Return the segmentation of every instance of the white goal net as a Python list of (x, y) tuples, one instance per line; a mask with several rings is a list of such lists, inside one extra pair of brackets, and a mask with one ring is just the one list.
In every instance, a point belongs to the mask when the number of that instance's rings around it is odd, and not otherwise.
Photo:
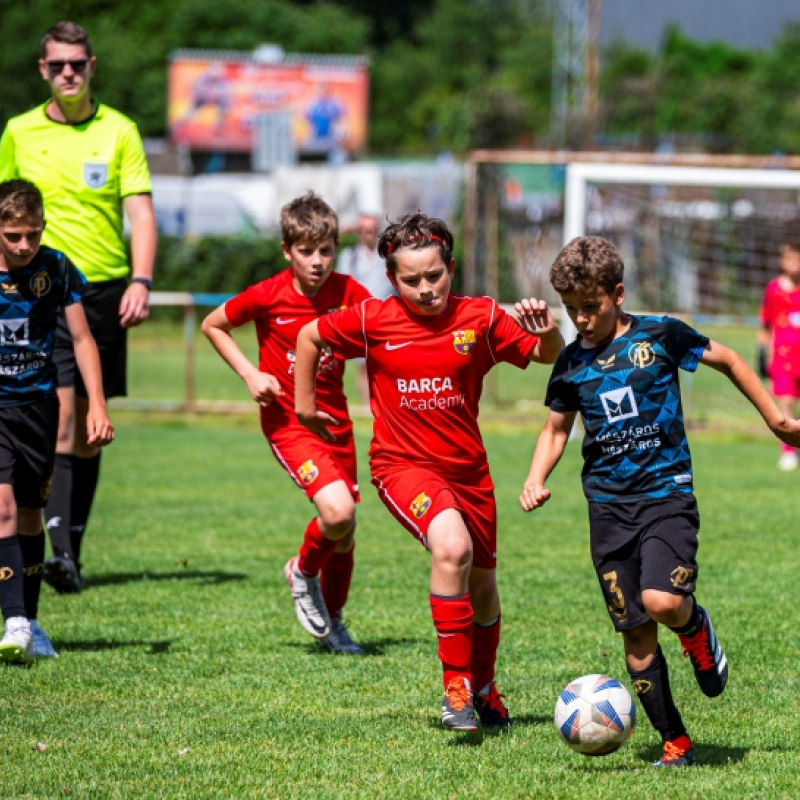
[[(571, 154), (572, 163), (558, 163), (559, 154), (516, 154), (504, 163), (502, 153), (474, 154), (464, 210), (465, 219), (464, 288), (467, 293), (489, 293), (507, 302), (529, 295), (544, 297), (557, 304), (548, 281), (549, 266), (562, 245), (577, 235), (600, 235), (612, 241), (622, 253), (626, 268), (626, 308), (639, 311), (681, 314), (723, 323), (730, 321), (754, 323), (765, 284), (777, 274), (780, 243), (800, 239), (800, 170), (712, 166), (582, 162), (580, 153)], [(740, 163), (747, 160), (711, 158), (707, 162)], [(751, 159), (750, 163), (762, 165), (766, 160)]]

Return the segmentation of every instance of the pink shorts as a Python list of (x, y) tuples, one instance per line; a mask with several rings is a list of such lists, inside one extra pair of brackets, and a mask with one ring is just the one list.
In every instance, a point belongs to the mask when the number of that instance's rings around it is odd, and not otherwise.
[(472, 475), (446, 478), (427, 468), (373, 468), (372, 482), (376, 487), (383, 503), (394, 517), (426, 548), (429, 523), (441, 512), (452, 507), (460, 512), (473, 542), (473, 564), (484, 569), (496, 569), (497, 516), (493, 482), (487, 467)]
[(357, 462), (354, 438), (351, 429), (344, 434), (337, 430), (337, 439), (333, 442), (325, 442), (302, 426), (281, 429), (270, 433), (266, 438), (277, 460), (310, 500), (324, 487), (338, 480), (344, 480), (357, 503), (360, 499), (357, 475)]
[(775, 397), (785, 397), (800, 398), (800, 376), (787, 372), (781, 372), (771, 369), (770, 372), (772, 379), (772, 392)]

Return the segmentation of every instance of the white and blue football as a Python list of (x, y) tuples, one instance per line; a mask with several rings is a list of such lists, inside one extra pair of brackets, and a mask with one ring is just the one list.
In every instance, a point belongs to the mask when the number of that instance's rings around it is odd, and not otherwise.
[(571, 681), (561, 692), (556, 703), (554, 717), (555, 726), (565, 742), (578, 753), (596, 756), (609, 754), (620, 748), (630, 738), (635, 722), (635, 707), (633, 699), (627, 689), (615, 679), (601, 674), (589, 674)]

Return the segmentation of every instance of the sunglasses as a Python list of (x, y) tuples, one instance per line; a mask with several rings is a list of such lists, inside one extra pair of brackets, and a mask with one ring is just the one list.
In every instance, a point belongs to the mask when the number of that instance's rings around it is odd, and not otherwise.
[(7, 232), (0, 230), (0, 234), (9, 244), (19, 244), (22, 240), (24, 238), (31, 242), (35, 242), (39, 240), (43, 233), (43, 229), (29, 230), (27, 233)]
[(79, 60), (54, 60), (46, 61), (45, 64), (52, 75), (60, 75), (68, 63), (73, 73), (80, 75), (85, 72), (89, 64), (89, 59), (81, 59)]

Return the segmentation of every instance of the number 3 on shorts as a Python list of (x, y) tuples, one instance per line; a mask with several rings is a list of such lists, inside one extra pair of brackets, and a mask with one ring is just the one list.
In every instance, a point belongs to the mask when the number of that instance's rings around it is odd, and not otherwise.
[(627, 617), (626, 601), (623, 593), (617, 582), (617, 571), (610, 571), (602, 576), (607, 585), (605, 592), (609, 609), (620, 622), (624, 621)]

